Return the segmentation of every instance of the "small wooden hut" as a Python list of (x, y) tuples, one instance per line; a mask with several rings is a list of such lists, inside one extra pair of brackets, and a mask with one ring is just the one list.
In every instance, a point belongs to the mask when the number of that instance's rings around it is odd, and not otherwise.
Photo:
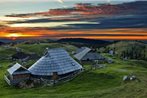
[(17, 63), (8, 69), (7, 70), (7, 74), (4, 76), (6, 81), (9, 85), (15, 85), (19, 84), (19, 83), (29, 79), (30, 77), (30, 72), (23, 66)]
[(77, 60), (82, 61), (93, 61), (97, 60), (100, 61), (104, 61), (105, 59), (103, 56), (98, 53), (87, 47), (83, 47), (81, 48), (80, 48), (77, 50), (75, 55), (74, 56)]

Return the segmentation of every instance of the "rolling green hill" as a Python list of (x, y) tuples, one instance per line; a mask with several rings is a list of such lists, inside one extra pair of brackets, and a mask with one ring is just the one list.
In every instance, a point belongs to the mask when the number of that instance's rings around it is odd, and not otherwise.
[(115, 43), (108, 46), (107, 45), (106, 51), (113, 49), (111, 50), (115, 50), (117, 56), (120, 57), (126, 57), (130, 59), (146, 60), (147, 60), (147, 44), (142, 43), (137, 41), (122, 41)]
[(17, 44), (13, 46), (1, 46), (0, 49), (0, 56), (4, 58), (5, 56), (5, 58), (9, 58), (9, 57), (17, 52), (16, 49), (17, 48), (21, 49), (21, 51), (28, 53), (35, 53), (41, 56), (42, 54), (43, 56), (43, 54), (47, 47), (48, 48), (50, 49), (51, 48), (64, 48), (68, 51), (70, 52), (75, 50), (77, 48), (75, 46), (66, 44), (52, 43), (48, 43), (34, 44), (26, 44), (20, 43), (22, 44)]
[[(6, 72), (6, 70), (8, 67), (12, 62), (8, 60), (0, 60), (0, 98), (146, 98), (147, 94), (147, 68), (143, 67), (143, 66), (147, 65), (147, 61), (137, 60), (132, 60), (124, 61), (120, 59), (116, 57), (113, 57), (113, 60), (116, 62), (112, 64), (106, 64), (106, 68), (91, 70), (91, 65), (87, 64), (83, 65), (85, 69), (85, 71), (71, 81), (53, 86), (32, 88), (33, 89), (21, 89), (9, 86), (6, 82), (5, 82), (3, 77)], [(18, 47), (22, 49), (26, 52), (35, 52), (41, 55), (45, 48), (47, 47), (51, 48), (58, 47), (63, 47), (67, 50), (71, 50), (69, 52), (76, 49), (77, 48), (71, 45), (54, 43), (50, 43), (48, 44), (32, 44), (34, 45), (19, 44), (12, 47)], [(130, 75), (128, 74), (133, 74), (137, 76), (141, 81), (142, 82), (132, 81), (125, 83), (122, 80), (122, 79), (124, 75)], [(9, 56), (9, 55), (14, 53), (16, 51), (13, 49), (5, 49), (2, 47), (0, 47), (0, 55), (2, 55)], [(106, 58), (109, 55), (105, 54)]]

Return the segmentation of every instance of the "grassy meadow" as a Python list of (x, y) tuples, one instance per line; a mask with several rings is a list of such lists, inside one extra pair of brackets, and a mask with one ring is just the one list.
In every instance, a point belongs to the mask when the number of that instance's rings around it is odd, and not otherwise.
[[(4, 74), (5, 74), (8, 67), (8, 66), (13, 62), (8, 59), (4, 59), (0, 60), (0, 98), (147, 98), (147, 61), (137, 60), (125, 60), (127, 61), (122, 60), (117, 57), (112, 57), (106, 54), (103, 54), (107, 57), (112, 58), (115, 62), (112, 64), (106, 64), (106, 67), (101, 69), (91, 70), (91, 65), (87, 64), (82, 65), (85, 69), (86, 70), (72, 80), (68, 82), (60, 84), (54, 86), (40, 87), (28, 89), (21, 89), (10, 86), (4, 81)], [(8, 58), (13, 54), (16, 52), (15, 49), (17, 47), (21, 48), (24, 52), (34, 52), (41, 56), (46, 47), (51, 48), (62, 47), (71, 52), (76, 49), (76, 47), (71, 45), (54, 43), (50, 43), (48, 44), (34, 44), (30, 45), (24, 44), (20, 44), (10, 47), (12, 48), (7, 49), (4, 47), (0, 47), (0, 56), (2, 56)], [(122, 81), (124, 75), (130, 75), (128, 74), (133, 74), (137, 76), (141, 81), (140, 82), (134, 81), (132, 81), (125, 83)]]

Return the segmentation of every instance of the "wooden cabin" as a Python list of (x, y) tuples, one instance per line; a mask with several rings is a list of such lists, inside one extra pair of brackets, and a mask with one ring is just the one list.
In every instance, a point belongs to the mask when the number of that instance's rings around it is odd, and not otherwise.
[(58, 49), (52, 49), (48, 50), (47, 48), (47, 51), (44, 56), (43, 56), (34, 64), (28, 69), (31, 73), (32, 77), (35, 79), (37, 78), (43, 80), (41, 79), (54, 80), (58, 80), (56, 81), (63, 80), (67, 80), (72, 78), (81, 72), (83, 69), (82, 65), (81, 65), (72, 58), (67, 51), (61, 48), (56, 48)]
[(7, 74), (4, 76), (6, 81), (9, 85), (18, 85), (19, 83), (29, 79), (30, 77), (30, 72), (23, 66), (17, 63), (8, 69), (7, 70)]
[(95, 61), (96, 60), (101, 61), (105, 61), (105, 57), (104, 57), (98, 53), (87, 47), (84, 47), (80, 48), (76, 51), (74, 56), (77, 60), (82, 61)]

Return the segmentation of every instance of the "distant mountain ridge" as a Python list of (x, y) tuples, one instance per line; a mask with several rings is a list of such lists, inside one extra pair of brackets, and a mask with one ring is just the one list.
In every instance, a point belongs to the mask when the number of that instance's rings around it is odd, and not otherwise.
[(112, 42), (113, 41), (100, 40), (91, 39), (77, 38), (63, 38), (65, 39), (61, 39), (56, 42), (73, 42), (78, 43), (91, 44), (91, 45), (96, 44), (107, 44)]

